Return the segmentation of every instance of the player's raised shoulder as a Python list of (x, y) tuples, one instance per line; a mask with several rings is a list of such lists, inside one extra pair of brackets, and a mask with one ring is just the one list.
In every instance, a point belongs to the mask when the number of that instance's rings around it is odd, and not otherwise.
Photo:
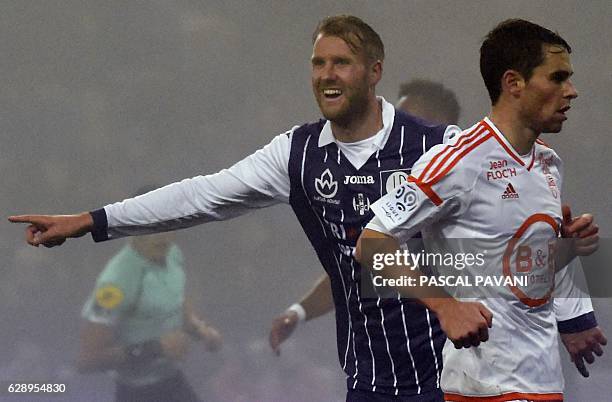
[[(445, 143), (434, 146), (414, 165), (412, 175), (417, 181), (431, 185), (435, 184), (451, 176), (472, 184), (472, 179), (482, 170), (482, 162), (488, 152), (489, 145), (492, 135), (487, 127), (481, 122), (452, 137)], [(457, 169), (460, 165), (462, 169)]]

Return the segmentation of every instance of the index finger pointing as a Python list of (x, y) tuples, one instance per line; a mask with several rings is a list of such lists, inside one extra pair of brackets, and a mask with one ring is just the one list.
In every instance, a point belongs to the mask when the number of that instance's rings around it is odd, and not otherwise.
[(16, 216), (9, 216), (8, 219), (10, 222), (17, 223), (33, 223), (37, 221), (40, 216), (38, 215), (18, 215)]

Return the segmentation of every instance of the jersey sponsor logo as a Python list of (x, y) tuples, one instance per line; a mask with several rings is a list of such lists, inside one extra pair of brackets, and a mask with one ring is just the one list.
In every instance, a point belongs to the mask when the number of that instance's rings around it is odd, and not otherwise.
[(345, 176), (344, 184), (374, 184), (374, 177), (372, 176)]
[(340, 244), (342, 243), (337, 243), (338, 245), (339, 251), (344, 255), (348, 257), (352, 257), (354, 255), (355, 249), (356, 247), (348, 245)]
[(344, 225), (341, 223), (330, 222), (330, 221), (324, 218), (323, 219), (323, 220), (327, 225), (330, 229), (334, 237), (340, 240), (346, 240), (346, 231)]
[(322, 173), (320, 178), (315, 178), (315, 189), (319, 195), (327, 199), (333, 198), (336, 194), (338, 189), (338, 182), (334, 180), (333, 176), (329, 169), (327, 169)]
[(405, 182), (406, 182), (412, 169), (398, 169), (396, 170), (389, 170), (380, 172), (381, 191), (381, 197), (387, 194), (391, 194), (397, 188)]
[(502, 266), (504, 275), (511, 278), (522, 277), (526, 279), (526, 286), (522, 287), (513, 285), (508, 286), (513, 294), (525, 305), (531, 307), (537, 307), (548, 302), (554, 289), (555, 277), (555, 244), (552, 240), (556, 238), (559, 225), (554, 217), (542, 213), (532, 215), (526, 219), (508, 243), (504, 252)]
[(120, 288), (114, 285), (108, 285), (98, 289), (95, 294), (95, 297), (97, 305), (107, 310), (112, 310), (119, 306), (122, 301), (124, 297), (123, 293)]
[(490, 169), (493, 170), (504, 168), (508, 166), (508, 164), (507, 160), (501, 160), (497, 161), (490, 161)]
[(511, 183), (508, 183), (504, 192), (501, 197), (503, 199), (516, 199), (520, 198), (518, 193), (514, 188)]
[(368, 197), (362, 193), (358, 193), (358, 194), (354, 196), (352, 201), (354, 210), (361, 216), (362, 216), (369, 212), (370, 208), (370, 201)]
[(502, 179), (507, 179), (513, 177), (517, 175), (516, 168), (509, 168), (507, 160), (500, 160), (496, 161), (489, 161), (490, 164), (489, 169), (486, 173), (487, 181)]

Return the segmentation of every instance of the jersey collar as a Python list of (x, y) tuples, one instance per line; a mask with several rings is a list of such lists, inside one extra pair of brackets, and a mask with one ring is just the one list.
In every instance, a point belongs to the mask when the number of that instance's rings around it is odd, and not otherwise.
[(521, 156), (514, 148), (512, 145), (506, 138), (503, 134), (488, 117), (484, 117), (483, 122), (489, 129), (500, 144), (513, 159), (518, 163), (523, 166), (528, 170), (532, 169), (535, 159), (535, 143), (534, 145), (529, 153)]
[[(383, 97), (379, 96), (376, 98), (381, 102), (382, 108), (382, 112), (383, 128), (377, 133), (374, 135), (377, 137), (373, 144), (377, 149), (383, 149), (387, 141), (394, 122), (395, 112), (394, 106), (388, 102)], [(319, 136), (318, 147), (323, 147), (333, 142), (337, 142), (332, 132), (330, 120), (326, 122)]]

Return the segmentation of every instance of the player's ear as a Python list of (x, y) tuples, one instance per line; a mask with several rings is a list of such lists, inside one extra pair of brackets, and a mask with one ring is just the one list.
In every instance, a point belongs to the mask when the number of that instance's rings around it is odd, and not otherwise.
[(501, 85), (502, 93), (506, 93), (513, 97), (520, 95), (526, 83), (521, 73), (515, 70), (507, 70), (502, 76), (501, 81)]
[(369, 71), (370, 79), (370, 84), (375, 85), (381, 80), (382, 76), (383, 69), (383, 65), (382, 61), (378, 60), (374, 61), (376, 62), (371, 63)]

